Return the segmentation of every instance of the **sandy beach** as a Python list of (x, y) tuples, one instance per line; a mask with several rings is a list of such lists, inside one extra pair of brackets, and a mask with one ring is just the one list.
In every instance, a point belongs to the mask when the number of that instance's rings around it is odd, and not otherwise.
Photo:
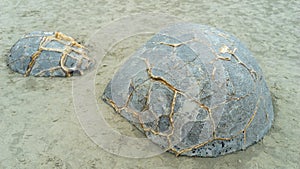
[[(200, 168), (221, 169), (230, 168), (261, 169), (300, 169), (300, 85), (300, 57), (299, 53), (300, 31), (300, 1), (257, 1), (253, 0), (240, 2), (236, 0), (211, 1), (207, 0), (196, 2), (185, 0), (171, 2), (130, 0), (126, 1), (78, 1), (64, 0), (66, 1), (0, 0), (0, 142), (0, 169), (9, 169), (16, 168), (25, 169), (38, 168), (75, 169), (79, 168), (112, 169), (141, 169), (154, 168), (163, 169)], [(121, 145), (122, 141), (112, 143), (112, 147), (100, 145), (95, 140), (105, 138), (104, 134), (91, 136), (81, 118), (79, 108), (84, 108), (76, 103), (76, 99), (83, 97), (85, 93), (92, 92), (93, 96), (85, 99), (86, 106), (92, 105), (98, 108), (111, 128), (125, 136), (140, 138), (144, 137), (138, 130), (117, 114), (99, 98), (108, 82), (116, 71), (128, 57), (164, 26), (180, 21), (193, 22), (213, 26), (232, 33), (242, 41), (252, 52), (263, 71), (267, 83), (272, 95), (275, 115), (275, 119), (271, 129), (262, 141), (242, 151), (215, 158), (176, 157), (169, 153), (162, 153), (145, 157), (138, 157), (133, 152), (130, 156), (131, 147)], [(7, 65), (7, 59), (10, 48), (21, 37), (25, 34), (37, 30), (63, 32), (89, 47), (92, 56), (97, 59), (94, 70), (81, 77), (60, 78), (26, 77), (11, 71)], [(90, 77), (93, 87), (83, 86), (76, 86), (76, 80), (84, 77)], [(92, 124), (89, 129), (98, 127)], [(84, 91), (80, 93), (79, 89)]]

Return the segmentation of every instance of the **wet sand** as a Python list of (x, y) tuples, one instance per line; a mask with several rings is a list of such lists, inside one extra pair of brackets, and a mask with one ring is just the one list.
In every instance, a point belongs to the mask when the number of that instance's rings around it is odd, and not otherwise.
[[(295, 169), (300, 167), (299, 161), (300, 157), (300, 93), (299, 81), (300, 81), (299, 39), (300, 1), (287, 2), (283, 0), (259, 2), (254, 0), (243, 2), (232, 0), (211, 2), (206, 0), (196, 4), (185, 0), (169, 3), (158, 1), (103, 1), (99, 2), (89, 1), (52, 1), (2, 0), (0, 4), (0, 115), (0, 168), (126, 168), (211, 168), (215, 169), (228, 168), (280, 168)], [(6, 65), (6, 60), (10, 47), (24, 34), (35, 30), (54, 31), (60, 31), (73, 37), (83, 43), (88, 43), (98, 30), (106, 29), (112, 24), (129, 15), (138, 15), (142, 13), (163, 14), (176, 17), (182, 20), (214, 26), (232, 33), (238, 37), (252, 52), (264, 72), (265, 78), (272, 94), (275, 113), (275, 120), (271, 129), (262, 141), (242, 151), (217, 158), (204, 158), (176, 157), (172, 154), (166, 153), (147, 158), (131, 158), (119, 156), (106, 151), (95, 143), (87, 136), (78, 119), (74, 106), (74, 92), (72, 88), (72, 83), (76, 77), (70, 78), (47, 78), (25, 77), (11, 71)], [(127, 57), (146, 41), (152, 34), (146, 33), (129, 37), (114, 44), (107, 44), (106, 54), (102, 60), (97, 62), (99, 65), (95, 79), (96, 99), (100, 96), (104, 87), (115, 71)], [(125, 135), (136, 137), (144, 137), (126, 121), (113, 112), (109, 107), (103, 105), (100, 110), (104, 112), (105, 118), (114, 129)], [(103, 45), (110, 35), (103, 39), (99, 39)], [(148, 21), (148, 25), (160, 23), (156, 21)], [(128, 24), (133, 29), (137, 26)]]

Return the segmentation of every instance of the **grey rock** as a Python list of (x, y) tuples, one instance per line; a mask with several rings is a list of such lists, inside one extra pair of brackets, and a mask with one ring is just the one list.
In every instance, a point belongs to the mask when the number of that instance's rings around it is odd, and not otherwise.
[(102, 99), (147, 136), (152, 141), (167, 151), (180, 155), (208, 157), (215, 157), (244, 149), (262, 139), (270, 128), (274, 117), (271, 96), (260, 68), (249, 50), (236, 38), (231, 34), (215, 28), (203, 25), (188, 23), (181, 23), (165, 28), (155, 35), (150, 40), (131, 56), (117, 72), (107, 86), (103, 94)]
[(10, 54), (8, 58), (8, 66), (14, 71), (18, 72), (27, 76), (31, 75), (36, 76), (64, 76), (81, 75), (86, 70), (93, 66), (94, 61), (87, 56), (87, 49), (74, 40), (74, 39), (59, 32), (47, 32), (37, 31), (28, 34), (24, 36), (16, 42), (10, 50)]

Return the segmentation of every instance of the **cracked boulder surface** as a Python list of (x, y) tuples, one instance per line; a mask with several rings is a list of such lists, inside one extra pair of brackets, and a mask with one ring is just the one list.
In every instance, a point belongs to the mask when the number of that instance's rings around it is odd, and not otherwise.
[(57, 76), (68, 77), (74, 75), (82, 75), (84, 71), (90, 69), (94, 62), (92, 59), (87, 56), (87, 49), (72, 38), (60, 32), (47, 32), (37, 31), (28, 34), (24, 36), (16, 42), (10, 50), (10, 54), (8, 58), (8, 65), (12, 70), (22, 74), (25, 76), (33, 75), (31, 76)]
[(271, 96), (260, 68), (249, 50), (236, 38), (230, 34), (215, 28), (203, 25), (188, 23), (181, 23), (165, 28), (155, 35), (126, 61), (116, 73), (105, 89), (102, 99), (118, 113), (139, 129), (152, 141), (165, 150), (178, 155), (209, 157), (215, 157), (244, 149), (262, 139), (270, 128), (274, 117)]

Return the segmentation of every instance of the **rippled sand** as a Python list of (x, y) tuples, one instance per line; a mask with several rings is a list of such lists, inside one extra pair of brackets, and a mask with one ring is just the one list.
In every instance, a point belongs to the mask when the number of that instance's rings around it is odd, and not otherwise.
[[(158, 1), (100, 1), (54, 1), (1, 0), (0, 7), (0, 78), (0, 168), (129, 168), (240, 168), (299, 168), (300, 150), (300, 89), (299, 85), (300, 77), (299, 41), (300, 29), (300, 1), (252, 1), (240, 2), (236, 0), (214, 1), (205, 0), (200, 3), (196, 3), (185, 0), (169, 3)], [(73, 37), (83, 43), (89, 42), (96, 32), (107, 27), (128, 15), (143, 13), (165, 14), (176, 17), (182, 20), (214, 26), (232, 33), (244, 42), (254, 54), (262, 69), (269, 87), (272, 94), (275, 111), (275, 120), (271, 129), (262, 141), (246, 150), (217, 158), (200, 158), (178, 157), (168, 153), (164, 153), (150, 158), (127, 158), (112, 154), (94, 143), (85, 133), (79, 121), (74, 107), (72, 85), (73, 78), (49, 78), (23, 77), (19, 74), (12, 72), (6, 65), (6, 60), (10, 47), (24, 34), (35, 30), (54, 31), (60, 31)], [(132, 53), (150, 37), (151, 33), (127, 38), (116, 44), (106, 44), (108, 53), (100, 63), (95, 83), (97, 99), (106, 83), (112, 76), (113, 72), (121, 64), (125, 57)], [(113, 128), (123, 134), (130, 136), (143, 137), (140, 133), (126, 121), (111, 111), (108, 107), (100, 106), (106, 119)], [(161, 17), (147, 22), (150, 26), (160, 22)], [(104, 39), (98, 39), (104, 44), (109, 40), (110, 34)], [(139, 25), (127, 24), (133, 29)]]

